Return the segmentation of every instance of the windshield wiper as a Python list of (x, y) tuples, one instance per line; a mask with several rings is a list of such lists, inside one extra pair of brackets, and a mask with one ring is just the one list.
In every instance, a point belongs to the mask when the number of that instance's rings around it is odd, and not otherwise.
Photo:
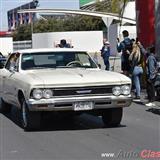
[(36, 69), (55, 69), (55, 67), (28, 67), (30, 68), (26, 68), (25, 70)]

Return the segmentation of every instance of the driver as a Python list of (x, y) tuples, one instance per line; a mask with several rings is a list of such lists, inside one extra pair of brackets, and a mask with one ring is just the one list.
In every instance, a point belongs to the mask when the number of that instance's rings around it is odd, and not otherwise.
[(19, 59), (20, 53), (18, 52), (16, 53), (15, 53), (11, 59), (10, 63), (12, 64), (9, 66), (15, 68), (17, 61), (18, 57)]

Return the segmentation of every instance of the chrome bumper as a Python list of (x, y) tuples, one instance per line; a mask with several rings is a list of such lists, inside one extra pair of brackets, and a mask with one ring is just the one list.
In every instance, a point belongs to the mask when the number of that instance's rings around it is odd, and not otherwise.
[(47, 99), (42, 99), (38, 100), (32, 99), (27, 100), (26, 102), (28, 106), (30, 111), (74, 111), (74, 109), (73, 104), (76, 102), (93, 102), (94, 105), (92, 110), (97, 109), (117, 108), (122, 107), (127, 107), (131, 105), (132, 99), (131, 95), (127, 96), (94, 96), (76, 97), (66, 97)]

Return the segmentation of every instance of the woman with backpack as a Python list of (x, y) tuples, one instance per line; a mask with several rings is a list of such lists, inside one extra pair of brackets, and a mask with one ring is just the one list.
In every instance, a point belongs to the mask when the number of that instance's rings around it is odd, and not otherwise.
[(143, 73), (142, 63), (143, 59), (143, 54), (142, 56), (141, 50), (139, 46), (140, 46), (140, 42), (136, 40), (136, 42), (134, 42), (132, 47), (133, 47), (132, 51), (129, 57), (129, 60), (131, 68), (131, 73), (133, 81), (133, 83), (135, 87), (135, 100), (140, 100), (141, 87), (140, 82), (140, 77)]

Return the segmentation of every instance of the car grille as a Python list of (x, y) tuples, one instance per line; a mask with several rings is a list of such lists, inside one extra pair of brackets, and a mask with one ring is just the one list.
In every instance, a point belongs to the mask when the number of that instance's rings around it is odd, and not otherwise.
[(90, 87), (81, 87), (65, 88), (59, 88), (53, 89), (54, 95), (55, 96), (77, 96), (92, 95), (111, 95), (112, 93), (112, 86), (95, 86)]

